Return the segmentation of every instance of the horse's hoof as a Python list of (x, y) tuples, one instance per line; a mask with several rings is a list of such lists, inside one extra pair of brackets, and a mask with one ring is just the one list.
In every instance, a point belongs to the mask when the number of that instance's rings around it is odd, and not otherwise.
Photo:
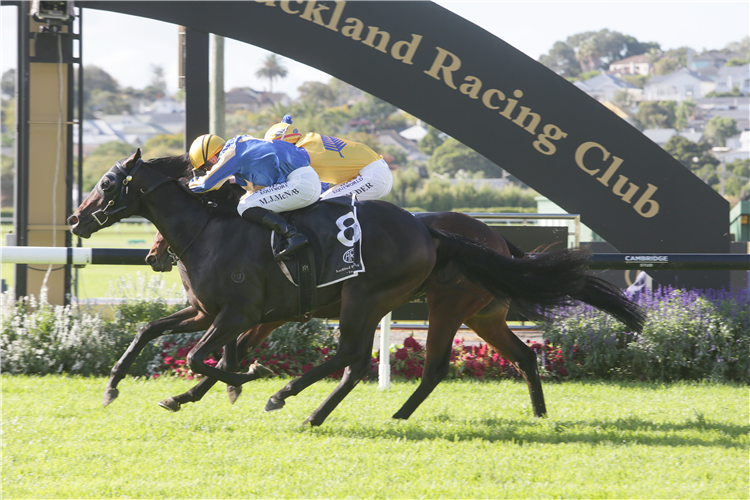
[(319, 423), (314, 420), (314, 417), (311, 416), (309, 417), (303, 421), (302, 426), (304, 427), (308, 425), (311, 427), (316, 427), (321, 426), (322, 422)]
[(266, 378), (275, 375), (273, 371), (257, 362), (255, 362), (250, 366), (248, 374), (249, 373), (254, 375), (258, 378)]
[(230, 403), (230, 404), (234, 404), (241, 394), (242, 392), (242, 387), (240, 386), (227, 386), (227, 392)]
[(104, 393), (103, 402), (103, 406), (106, 407), (116, 399), (119, 395), (119, 390), (115, 388), (107, 388)]
[(177, 412), (181, 410), (181, 405), (174, 397), (170, 397), (160, 402), (157, 404), (171, 412)]
[(274, 395), (268, 401), (265, 407), (265, 411), (268, 412), (281, 409), (285, 405), (285, 401), (281, 399), (277, 399)]

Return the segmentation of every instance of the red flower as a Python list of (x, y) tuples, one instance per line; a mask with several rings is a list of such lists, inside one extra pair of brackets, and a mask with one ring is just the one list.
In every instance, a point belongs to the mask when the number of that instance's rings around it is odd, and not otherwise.
[(405, 360), (408, 356), (408, 352), (406, 348), (401, 348), (396, 351), (395, 355), (396, 359), (401, 360)]
[(408, 336), (404, 341), (404, 347), (413, 349), (415, 351), (419, 352), (422, 348), (421, 344), (412, 336)]

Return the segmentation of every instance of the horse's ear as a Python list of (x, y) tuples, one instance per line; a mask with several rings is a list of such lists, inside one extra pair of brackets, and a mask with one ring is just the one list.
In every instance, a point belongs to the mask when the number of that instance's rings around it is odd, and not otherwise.
[(128, 164), (134, 163), (141, 159), (142, 153), (142, 152), (141, 148), (137, 148), (136, 152), (132, 155), (126, 160), (126, 164), (130, 165)]

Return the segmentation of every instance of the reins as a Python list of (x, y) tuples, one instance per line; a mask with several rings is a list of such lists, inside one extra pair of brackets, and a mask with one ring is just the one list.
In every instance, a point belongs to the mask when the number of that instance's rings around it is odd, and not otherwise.
[(207, 226), (210, 221), (213, 209), (219, 205), (213, 201), (205, 200), (201, 199), (201, 202), (209, 206), (210, 207), (205, 221), (201, 228), (180, 253), (181, 254), (176, 254), (169, 246), (167, 251), (170, 256), (175, 264), (179, 261), (181, 257), (199, 236), (202, 232)]
[[(109, 174), (105, 174), (115, 185), (121, 184), (119, 192), (119, 199), (122, 200), (129, 190), (128, 184), (132, 181), (133, 176), (144, 163), (142, 159), (138, 159), (130, 174), (124, 169), (121, 160), (115, 164), (119, 173), (113, 175)], [(115, 199), (118, 193), (113, 191), (114, 196), (107, 200), (108, 196), (97, 183), (96, 189), (107, 202), (106, 208), (92, 212), (92, 216), (101, 227), (107, 222), (110, 216), (128, 208), (130, 204), (126, 204), (110, 212), (108, 211), (115, 203)], [(170, 177), (164, 176), (161, 180), (150, 187), (144, 192), (141, 188), (141, 193), (131, 204), (139, 200), (142, 197), (150, 193), (163, 184), (169, 181), (179, 181)], [(100, 220), (99, 215), (103, 215), (105, 220)]]
[[(167, 176), (157, 170), (151, 169), (163, 177), (159, 181), (152, 185), (147, 190), (140, 189), (140, 195), (129, 203), (108, 212), (108, 208), (115, 206), (115, 198), (122, 200), (128, 193), (129, 185), (138, 169), (145, 164), (142, 159), (138, 159), (129, 174), (125, 169), (121, 161), (118, 161), (115, 165), (117, 172), (115, 175), (110, 173), (105, 175), (115, 186), (121, 185), (118, 197), (118, 192), (112, 190), (113, 197), (109, 198), (106, 192), (97, 184), (97, 190), (107, 202), (106, 207), (92, 213), (93, 218), (102, 226), (107, 222), (110, 216), (128, 208), (131, 204), (136, 202), (141, 198), (149, 194), (162, 185), (170, 181), (174, 181), (179, 183), (179, 179), (174, 178)], [(169, 246), (167, 251), (175, 264), (181, 257), (202, 233), (210, 221), (213, 210), (218, 204), (212, 201), (201, 198), (201, 202), (210, 207), (206, 219), (200, 229), (181, 252), (177, 255)], [(100, 220), (99, 215), (104, 215), (104, 221)]]

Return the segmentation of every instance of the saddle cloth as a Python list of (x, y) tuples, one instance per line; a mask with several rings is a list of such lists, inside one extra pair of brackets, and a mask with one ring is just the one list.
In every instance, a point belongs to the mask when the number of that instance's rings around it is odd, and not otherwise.
[[(306, 235), (313, 252), (315, 263), (316, 287), (321, 288), (356, 276), (366, 270), (361, 255), (361, 231), (356, 209), (359, 204), (354, 197), (339, 197), (320, 201), (308, 207), (282, 214), (294, 224), (298, 231)], [(278, 262), (282, 271), (293, 284), (299, 286), (298, 267), (295, 262), (299, 257), (295, 254), (291, 260)], [(272, 248), (277, 244), (279, 236), (272, 232), (271, 241)], [(301, 249), (297, 254), (303, 253), (307, 249)]]

